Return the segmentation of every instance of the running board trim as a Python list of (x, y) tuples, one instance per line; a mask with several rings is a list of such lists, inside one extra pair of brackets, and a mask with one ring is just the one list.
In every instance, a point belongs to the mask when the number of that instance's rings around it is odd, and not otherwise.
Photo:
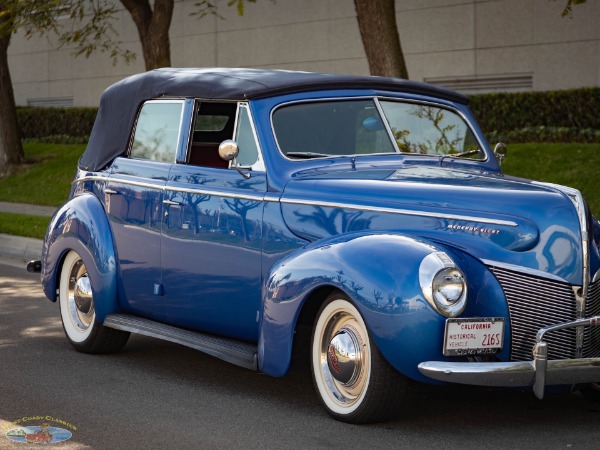
[(183, 345), (200, 351), (230, 363), (253, 370), (257, 370), (257, 346), (242, 341), (210, 335), (183, 329), (151, 320), (128, 314), (112, 314), (107, 316), (103, 324), (107, 327), (160, 339)]

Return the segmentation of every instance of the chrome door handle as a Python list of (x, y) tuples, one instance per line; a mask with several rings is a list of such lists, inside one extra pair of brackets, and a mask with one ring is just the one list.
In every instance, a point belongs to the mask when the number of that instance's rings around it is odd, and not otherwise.
[(120, 194), (120, 192), (110, 189), (105, 189), (104, 192), (105, 194), (112, 195), (116, 195)]
[(170, 206), (179, 206), (182, 205), (178, 202), (173, 201), (169, 200), (163, 200), (163, 204)]

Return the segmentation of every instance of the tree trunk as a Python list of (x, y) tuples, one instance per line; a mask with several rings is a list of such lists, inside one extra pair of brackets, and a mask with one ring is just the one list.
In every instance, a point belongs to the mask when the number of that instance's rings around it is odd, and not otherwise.
[(371, 75), (396, 77), (408, 79), (408, 73), (400, 42), (396, 21), (394, 0), (354, 0), (356, 13), (364, 49), (368, 60)]
[[(0, 141), (0, 167), (10, 164), (16, 164), (22, 162), (24, 155), (19, 133), (13, 88), (8, 63), (7, 51), (10, 43), (11, 33), (8, 33), (4, 36), (0, 36), (0, 100)], [(1, 20), (4, 22), (11, 21), (13, 17), (3, 15)], [(0, 7), (0, 12), (6, 13), (8, 12)]]
[(162, 67), (171, 67), (170, 50), (169, 29), (171, 23), (174, 5), (174, 0), (154, 0), (154, 10), (152, 10), (149, 0), (121, 0), (121, 2), (131, 15), (133, 20), (137, 27), (145, 63), (146, 70), (150, 70)]

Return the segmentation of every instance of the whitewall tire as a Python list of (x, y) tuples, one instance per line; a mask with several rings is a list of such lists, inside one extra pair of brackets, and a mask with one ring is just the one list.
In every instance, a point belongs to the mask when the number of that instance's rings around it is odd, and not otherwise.
[(87, 269), (81, 257), (74, 251), (70, 251), (66, 256), (63, 262), (60, 274), (59, 287), (59, 301), (61, 317), (65, 333), (72, 346), (79, 351), (90, 353), (110, 353), (118, 351), (124, 346), (128, 339), (129, 333), (105, 327), (98, 323), (96, 317), (93, 291), (91, 281), (88, 275)]
[(344, 294), (336, 292), (328, 297), (319, 311), (313, 330), (311, 346), (311, 362), (314, 385), (318, 395), (329, 414), (339, 420), (352, 423), (364, 423), (384, 420), (394, 409), (398, 408), (401, 397), (405, 390), (406, 380), (402, 375), (393, 369), (383, 357), (372, 340), (364, 321), (359, 311)]

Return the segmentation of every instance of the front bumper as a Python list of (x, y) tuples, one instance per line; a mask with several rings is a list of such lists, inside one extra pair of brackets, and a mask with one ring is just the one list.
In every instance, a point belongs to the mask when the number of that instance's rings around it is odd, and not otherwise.
[(544, 389), (546, 385), (559, 385), (600, 382), (600, 358), (590, 358), (559, 360), (547, 360), (548, 348), (543, 339), (544, 334), (561, 329), (571, 328), (600, 326), (600, 315), (589, 318), (576, 320), (572, 322), (557, 325), (539, 330), (536, 337), (536, 343), (533, 349), (533, 360), (516, 362), (453, 362), (429, 361), (419, 364), (418, 369), (423, 375), (436, 380), (465, 384), (485, 386), (511, 386), (516, 387), (533, 386), (533, 391), (537, 398), (542, 399), (544, 395)]

